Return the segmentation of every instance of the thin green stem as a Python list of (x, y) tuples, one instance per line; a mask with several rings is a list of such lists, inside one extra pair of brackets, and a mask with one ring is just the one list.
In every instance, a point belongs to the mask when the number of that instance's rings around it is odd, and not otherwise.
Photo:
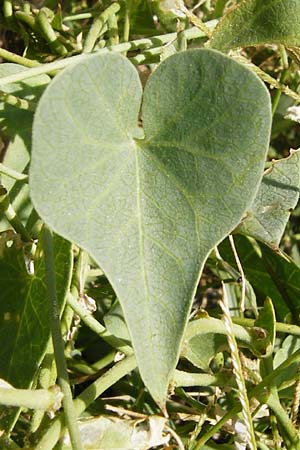
[(64, 23), (65, 22), (71, 21), (82, 20), (89, 19), (93, 17), (93, 14), (90, 12), (85, 12), (87, 13), (83, 13), (75, 14), (70, 16), (66, 16), (62, 19)]
[(31, 10), (30, 5), (30, 3), (25, 1), (23, 5), (22, 4), (23, 10), (25, 13), (30, 14)]
[(120, 9), (120, 5), (117, 3), (112, 3), (107, 9), (102, 12), (95, 18), (93, 23), (86, 37), (83, 48), (83, 53), (88, 53), (92, 52), (96, 42), (100, 34), (102, 28), (108, 20), (109, 17), (117, 13)]
[[(282, 93), (283, 92), (279, 89), (277, 89), (273, 97), (272, 98), (272, 112), (273, 116), (274, 116), (278, 106)], [(284, 69), (281, 74), (280, 81), (278, 82), (282, 85), (284, 84), (288, 76), (289, 72), (289, 70), (288, 69)]]
[[(182, 348), (183, 355), (185, 350), (187, 342), (196, 335), (202, 335), (206, 334), (211, 333), (227, 336), (227, 330), (225, 326), (224, 322), (218, 319), (210, 317), (205, 317), (189, 322), (184, 336), (184, 340)], [(264, 349), (266, 343), (265, 339), (260, 338), (259, 332), (256, 328), (252, 328), (247, 329), (239, 325), (234, 324), (232, 328), (235, 338), (237, 339), (240, 346), (249, 348), (254, 354), (260, 354), (260, 349)]]
[[(276, 332), (279, 333), (283, 333), (290, 334), (296, 336), (300, 336), (300, 327), (296, 325), (277, 322), (276, 323)], [(254, 327), (255, 325), (255, 320), (253, 319), (249, 319), (241, 317), (232, 317), (232, 321), (236, 324), (247, 327)]]
[[(89, 258), (88, 254), (84, 251), (80, 249), (79, 252), (75, 266), (74, 274), (72, 279), (71, 286), (71, 292), (73, 293), (74, 297), (83, 294), (87, 275), (88, 275), (89, 263)], [(76, 289), (76, 292), (72, 290)]]
[(7, 220), (15, 230), (20, 235), (23, 242), (29, 242), (32, 240), (30, 235), (18, 217), (11, 204), (7, 190), (2, 186), (0, 184), (0, 210), (5, 216)]
[(136, 368), (136, 360), (134, 355), (131, 355), (116, 364), (87, 388), (75, 399), (74, 403), (76, 411), (78, 415), (82, 414), (90, 404), (112, 385)]
[(281, 404), (278, 395), (277, 390), (271, 391), (271, 393), (267, 401), (267, 404), (274, 414), (278, 422), (284, 430), (283, 434), (287, 436), (288, 440), (293, 446), (294, 450), (300, 450), (300, 442), (297, 431), (290, 420), (288, 415)]
[(174, 375), (173, 373), (171, 384), (175, 387), (179, 387), (202, 386), (226, 386), (233, 385), (233, 383), (230, 383), (230, 377), (226, 374), (216, 374), (194, 373), (175, 370)]
[[(63, 69), (69, 65), (87, 58), (85, 54), (81, 54), (66, 58), (25, 70), (21, 72), (0, 78), (0, 85), (4, 85), (24, 80), (38, 75)], [(149, 49), (152, 47), (158, 47), (163, 46), (169, 42), (175, 40), (177, 36), (177, 33), (169, 33), (169, 34), (157, 36), (150, 38), (144, 38), (127, 42), (125, 42), (99, 50), (95, 53), (100, 54), (106, 53), (109, 51), (114, 51), (120, 53), (133, 50), (142, 49)], [(183, 31), (188, 41), (205, 36), (198, 28), (194, 27)], [(215, 20), (208, 23), (212, 29), (216, 24)]]
[(270, 415), (270, 421), (272, 430), (273, 440), (275, 446), (274, 450), (280, 450), (281, 448), (281, 443), (280, 445), (281, 439), (281, 438), (279, 434), (277, 421), (275, 416), (272, 412)]
[(13, 2), (10, 0), (4, 0), (3, 3), (3, 7), (2, 12), (3, 10), (3, 15), (8, 26), (10, 26), (13, 30), (14, 28), (15, 22), (14, 17)]
[(13, 16), (13, 5), (11, 0), (4, 0), (3, 3), (3, 15), (6, 20), (8, 20), (12, 18)]
[(0, 404), (8, 406), (12, 406), (21, 407), (32, 409), (48, 411), (55, 411), (59, 409), (62, 397), (61, 392), (56, 389), (39, 389), (35, 390), (25, 389), (6, 388), (0, 387)]
[(7, 104), (15, 107), (19, 109), (31, 111), (35, 111), (36, 107), (36, 106), (35, 102), (20, 98), (13, 95), (0, 90), (0, 101), (1, 101)]
[(38, 24), (42, 34), (45, 39), (49, 45), (53, 52), (60, 56), (64, 56), (68, 54), (68, 50), (66, 48), (59, 40), (56, 34), (49, 21), (48, 16), (45, 10), (45, 8), (41, 8), (36, 18)]
[(25, 13), (26, 12), (20, 11), (16, 11), (15, 14), (15, 18), (20, 21), (24, 23), (30, 27), (34, 32), (38, 32), (35, 19), (33, 15)]
[(73, 450), (84, 450), (81, 444), (79, 430), (77, 424), (77, 416), (73, 402), (72, 396), (64, 353), (64, 344), (61, 333), (60, 323), (60, 319), (56, 289), (56, 285), (53, 248), (52, 234), (48, 227), (45, 224), (42, 230), (42, 242), (45, 258), (45, 263), (46, 283), (49, 306), (51, 329), (56, 364), (58, 377), (58, 381), (64, 396), (63, 401), (64, 410)]
[(104, 368), (110, 364), (114, 361), (116, 355), (116, 351), (114, 350), (110, 352), (105, 356), (91, 365), (91, 368), (96, 372)]
[(0, 57), (7, 61), (15, 63), (21, 65), (25, 67), (32, 68), (37, 67), (42, 65), (36, 61), (32, 60), (29, 59), (13, 53), (4, 49), (0, 48)]
[[(134, 356), (132, 355), (117, 363), (102, 376), (99, 378), (81, 393), (74, 401), (75, 410), (77, 415), (81, 415), (91, 403), (95, 400), (105, 391), (126, 375), (136, 368), (136, 361)], [(63, 427), (63, 416), (60, 415), (52, 421), (47, 430), (35, 448), (35, 450), (52, 450), (59, 438)]]
[[(57, 376), (56, 365), (55, 365), (53, 349), (53, 343), (51, 337), (48, 342), (46, 351), (41, 366), (38, 377), (38, 388), (47, 389), (55, 383)], [(35, 410), (30, 423), (30, 432), (35, 433), (39, 427), (41, 423), (44, 416), (44, 411)]]
[(130, 0), (125, 0), (125, 14), (124, 19), (123, 38), (123, 42), (125, 42), (129, 41), (130, 31), (130, 17), (131, 5), (132, 4), (128, 5), (128, 2), (132, 3), (131, 2)]
[[(289, 67), (288, 56), (286, 50), (284, 46), (280, 46), (280, 50), (281, 58), (283, 69), (280, 76), (280, 84), (284, 84), (288, 76), (289, 72)], [(281, 90), (277, 89), (273, 97), (272, 98), (272, 113), (274, 117), (276, 111), (282, 94)]]
[(86, 310), (79, 304), (72, 294), (67, 294), (67, 303), (75, 312), (88, 327), (97, 334), (100, 338), (104, 340), (111, 345), (111, 346), (128, 355), (132, 354), (133, 352), (132, 348), (130, 347), (120, 339), (119, 339), (108, 332), (105, 327), (104, 327)]
[(0, 173), (3, 175), (5, 175), (13, 179), (18, 181), (22, 181), (27, 182), (28, 180), (28, 175), (26, 174), (20, 173), (16, 171), (13, 169), (7, 167), (1, 163), (0, 164)]
[(116, 14), (112, 14), (108, 19), (107, 23), (109, 32), (109, 38), (108, 45), (118, 45), (119, 43), (118, 21)]

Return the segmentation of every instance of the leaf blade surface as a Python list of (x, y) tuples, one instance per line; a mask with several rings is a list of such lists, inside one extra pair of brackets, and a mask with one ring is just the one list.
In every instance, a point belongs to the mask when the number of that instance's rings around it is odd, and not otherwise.
[[(142, 111), (145, 136), (137, 125), (141, 99), (141, 86), (135, 69), (125, 58), (115, 54), (89, 57), (82, 63), (65, 70), (47, 89), (38, 107), (33, 128), (33, 154), (30, 174), (31, 198), (40, 215), (56, 232), (73, 241), (90, 253), (108, 277), (122, 305), (143, 380), (154, 398), (161, 406), (165, 402), (169, 380), (178, 360), (181, 341), (199, 276), (209, 251), (238, 224), (244, 211), (251, 204), (262, 175), (270, 130), (270, 99), (265, 87), (252, 72), (228, 58), (212, 50), (194, 50), (174, 55), (163, 62), (151, 77), (144, 94)], [(215, 208), (219, 218), (213, 218)]]
[(248, 46), (271, 44), (281, 44), (287, 46), (300, 46), (300, 3), (296, 0), (266, 0), (262, 2), (259, 0), (244, 0), (229, 12), (221, 19), (212, 36), (210, 47), (222, 51), (227, 52), (231, 49)]

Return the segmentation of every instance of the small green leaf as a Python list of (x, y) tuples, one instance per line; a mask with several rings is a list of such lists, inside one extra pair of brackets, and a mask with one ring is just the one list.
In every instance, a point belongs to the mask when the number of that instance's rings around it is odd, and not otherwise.
[[(297, 351), (300, 349), (300, 341), (299, 337), (289, 335), (291, 336), (286, 337), (282, 344), (281, 348), (277, 350), (274, 359), (274, 367), (275, 369), (279, 366)], [(289, 366), (288, 370), (283, 371), (275, 378), (279, 386), (288, 381), (294, 383), (297, 377), (299, 370), (299, 365), (298, 361)]]
[(107, 329), (110, 333), (119, 338), (126, 341), (130, 341), (130, 337), (121, 306), (119, 302), (115, 302), (115, 303), (109, 311), (104, 317), (104, 322)]
[(240, 47), (271, 44), (281, 44), (287, 46), (300, 46), (300, 0), (244, 0), (222, 18), (213, 33), (210, 43), (211, 48), (214, 48), (224, 52)]
[(218, 52), (203, 49), (178, 53), (165, 60), (149, 78), (144, 92), (142, 115), (145, 138), (138, 122), (142, 92), (136, 69), (124, 57), (112, 53), (88, 57), (82, 62), (67, 69), (57, 76), (43, 95), (36, 112), (33, 130), (33, 150), (30, 174), (31, 197), (39, 214), (56, 232), (73, 241), (90, 253), (109, 279), (121, 303), (143, 380), (157, 403), (164, 405), (170, 378), (178, 360), (181, 341), (202, 267), (210, 251), (239, 223), (244, 212), (250, 207), (261, 179), (269, 138), (271, 118), (269, 93), (258, 78), (248, 69)]
[(278, 253), (266, 246), (262, 244), (261, 246), (262, 258), (267, 271), (270, 275), (274, 284), (280, 293), (284, 302), (288, 308), (296, 324), (300, 325), (300, 305), (299, 301), (300, 295), (300, 270), (299, 268), (290, 257), (283, 253)]
[[(35, 261), (29, 262), (20, 243), (16, 239), (12, 246), (8, 247), (3, 233), (2, 235), (0, 258), (0, 282), (1, 288), (0, 299), (0, 341), (5, 344), (0, 347), (0, 377), (11, 383), (14, 387), (23, 389), (30, 387), (42, 358), (50, 335), (50, 328), (45, 286), (45, 275), (43, 258), (40, 254), (40, 248), (36, 252), (37, 256)], [(72, 269), (72, 263), (71, 244), (56, 235), (54, 239), (55, 262), (57, 282), (57, 290), (60, 306), (63, 307), (66, 291), (69, 285)], [(1, 416), (0, 424), (2, 428), (7, 429), (15, 417), (15, 409), (5, 408), (5, 412)], [(30, 263), (31, 271), (34, 266), (34, 274), (30, 274), (27, 269)]]
[(300, 151), (292, 151), (290, 157), (273, 162), (271, 167), (265, 173), (254, 201), (246, 217), (238, 227), (236, 231), (253, 237), (273, 247), (278, 247), (291, 212), (295, 207), (298, 201), (300, 189)]
[[(227, 331), (223, 321), (209, 317), (198, 319), (188, 323), (181, 352), (181, 356), (189, 360), (191, 363), (205, 371), (210, 371), (209, 365), (215, 354), (228, 348)], [(259, 357), (266, 356), (270, 346), (270, 338), (267, 332), (263, 332), (262, 328), (247, 328), (237, 325), (233, 325), (233, 330), (239, 346), (250, 349), (253, 354)]]

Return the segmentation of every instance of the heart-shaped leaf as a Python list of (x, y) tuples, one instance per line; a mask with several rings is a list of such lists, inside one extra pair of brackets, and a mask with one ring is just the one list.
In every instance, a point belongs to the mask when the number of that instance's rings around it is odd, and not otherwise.
[(287, 46), (300, 46), (300, 4), (299, 0), (245, 0), (240, 3), (221, 19), (213, 34), (211, 41), (211, 47), (226, 52), (233, 48), (257, 45), (274, 44), (281, 44)]
[(252, 202), (261, 179), (269, 137), (271, 120), (269, 95), (261, 81), (248, 69), (220, 53), (210, 50), (192, 50), (174, 55), (164, 61), (151, 76), (146, 86), (143, 100), (142, 117), (145, 136), (138, 123), (142, 91), (137, 72), (128, 60), (117, 54), (91, 56), (57, 76), (44, 93), (36, 112), (33, 129), (33, 145), (30, 175), (31, 196), (38, 213), (56, 232), (73, 241), (89, 252), (108, 277), (121, 302), (143, 380), (158, 404), (164, 405), (169, 381), (178, 359), (182, 337), (201, 270), (209, 252), (238, 224), (244, 212)]

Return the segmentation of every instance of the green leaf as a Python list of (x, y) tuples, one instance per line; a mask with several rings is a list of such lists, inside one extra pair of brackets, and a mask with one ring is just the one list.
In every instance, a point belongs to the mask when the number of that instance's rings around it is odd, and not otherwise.
[[(18, 108), (4, 103), (0, 103), (0, 135), (6, 139), (10, 139), (2, 161), (4, 165), (21, 173), (27, 173), (30, 159), (31, 139), (33, 116), (33, 112), (19, 109)], [(3, 91), (31, 101), (37, 101), (48, 83), (51, 79), (46, 75), (40, 75), (20, 82), (13, 83), (0, 87)], [(1, 182), (5, 187), (8, 190), (12, 204), (20, 219), (26, 221), (32, 209), (28, 196), (28, 185), (22, 182), (15, 182), (12, 178), (5, 176), (1, 176)], [(0, 64), (0, 78), (26, 70), (26, 68), (16, 64), (8, 63)], [(7, 229), (9, 225), (4, 220), (0, 220), (0, 231)]]
[[(293, 354), (300, 349), (300, 339), (297, 337), (291, 335), (286, 337), (282, 344), (281, 348), (277, 350), (274, 359), (274, 368), (276, 368), (285, 361)], [(276, 377), (276, 381), (279, 386), (288, 381), (295, 383), (299, 369), (299, 362), (294, 362), (289, 366), (288, 370), (283, 371)]]
[(151, 12), (151, 6), (149, 0), (132, 0), (129, 2), (130, 14), (130, 25), (131, 33), (135, 35), (154, 35), (159, 33), (153, 19), (153, 16)]
[[(210, 371), (209, 365), (211, 361), (216, 354), (221, 351), (228, 348), (227, 335), (228, 334), (224, 322), (221, 320), (209, 317), (204, 317), (188, 323), (182, 348), (181, 356), (189, 360), (191, 363), (205, 371)], [(250, 349), (253, 354), (259, 357), (263, 357), (269, 352), (270, 344), (270, 336), (260, 328), (248, 328), (237, 325), (233, 325), (233, 330), (239, 346)], [(262, 325), (257, 324), (257, 327), (262, 327)]]
[[(274, 305), (278, 322), (279, 321), (285, 322), (288, 314), (292, 315), (295, 323), (300, 324), (300, 306), (299, 302), (300, 290), (300, 269), (287, 255), (273, 251), (271, 248), (263, 244), (258, 244), (241, 235), (235, 235), (235, 243), (241, 263), (243, 267), (246, 277), (254, 289), (258, 298), (264, 303), (265, 297), (270, 297)], [(234, 266), (236, 265), (228, 242), (224, 241), (220, 247), (220, 251), (224, 259)]]
[(273, 162), (271, 167), (265, 173), (258, 192), (254, 201), (246, 217), (238, 227), (236, 231), (253, 237), (273, 247), (278, 247), (285, 228), (290, 216), (291, 211), (294, 209), (298, 201), (300, 189), (300, 151), (292, 151), (290, 157)]
[(119, 302), (115, 302), (115, 303), (109, 311), (104, 317), (104, 322), (107, 329), (110, 333), (119, 338), (125, 341), (130, 341), (130, 337), (126, 323), (124, 319), (124, 314), (121, 306)]
[(169, 381), (178, 359), (181, 341), (202, 267), (211, 249), (239, 223), (244, 212), (250, 207), (261, 179), (269, 137), (271, 119), (269, 94), (258, 78), (248, 69), (223, 55), (211, 50), (192, 50), (174, 55), (164, 61), (149, 78), (144, 94), (142, 113), (145, 138), (138, 122), (142, 91), (137, 72), (128, 60), (116, 53), (87, 57), (82, 63), (72, 66), (56, 77), (44, 94), (36, 112), (33, 130), (33, 150), (30, 174), (31, 197), (39, 214), (56, 232), (73, 241), (90, 253), (109, 279), (122, 305), (143, 380), (157, 403), (164, 405)]
[[(50, 328), (45, 286), (45, 274), (43, 258), (39, 246), (36, 251), (36, 259), (32, 262), (34, 266), (34, 274), (30, 274), (27, 269), (29, 264), (28, 257), (20, 242), (16, 238), (11, 247), (6, 246), (11, 240), (11, 235), (6, 238), (6, 234), (2, 232), (0, 243), (0, 284), (1, 288), (0, 299), (0, 341), (5, 344), (0, 347), (0, 376), (17, 388), (26, 388), (31, 387), (32, 382), (42, 358), (50, 335)], [(72, 269), (72, 263), (71, 244), (56, 235), (54, 242), (56, 276), (58, 297), (61, 308), (64, 303), (64, 298), (69, 285)], [(1, 414), (0, 427), (7, 429), (10, 425), (14, 418), (16, 409), (5, 408), (5, 413)]]
[(225, 52), (240, 47), (271, 44), (281, 44), (287, 46), (300, 46), (300, 4), (299, 0), (244, 0), (221, 19), (214, 31), (210, 43), (211, 47)]
[(300, 326), (300, 305), (299, 301), (300, 295), (300, 269), (293, 261), (293, 260), (283, 253), (277, 253), (265, 245), (261, 245), (262, 259), (267, 270), (271, 277), (274, 284), (280, 293), (293, 318), (294, 322)]

